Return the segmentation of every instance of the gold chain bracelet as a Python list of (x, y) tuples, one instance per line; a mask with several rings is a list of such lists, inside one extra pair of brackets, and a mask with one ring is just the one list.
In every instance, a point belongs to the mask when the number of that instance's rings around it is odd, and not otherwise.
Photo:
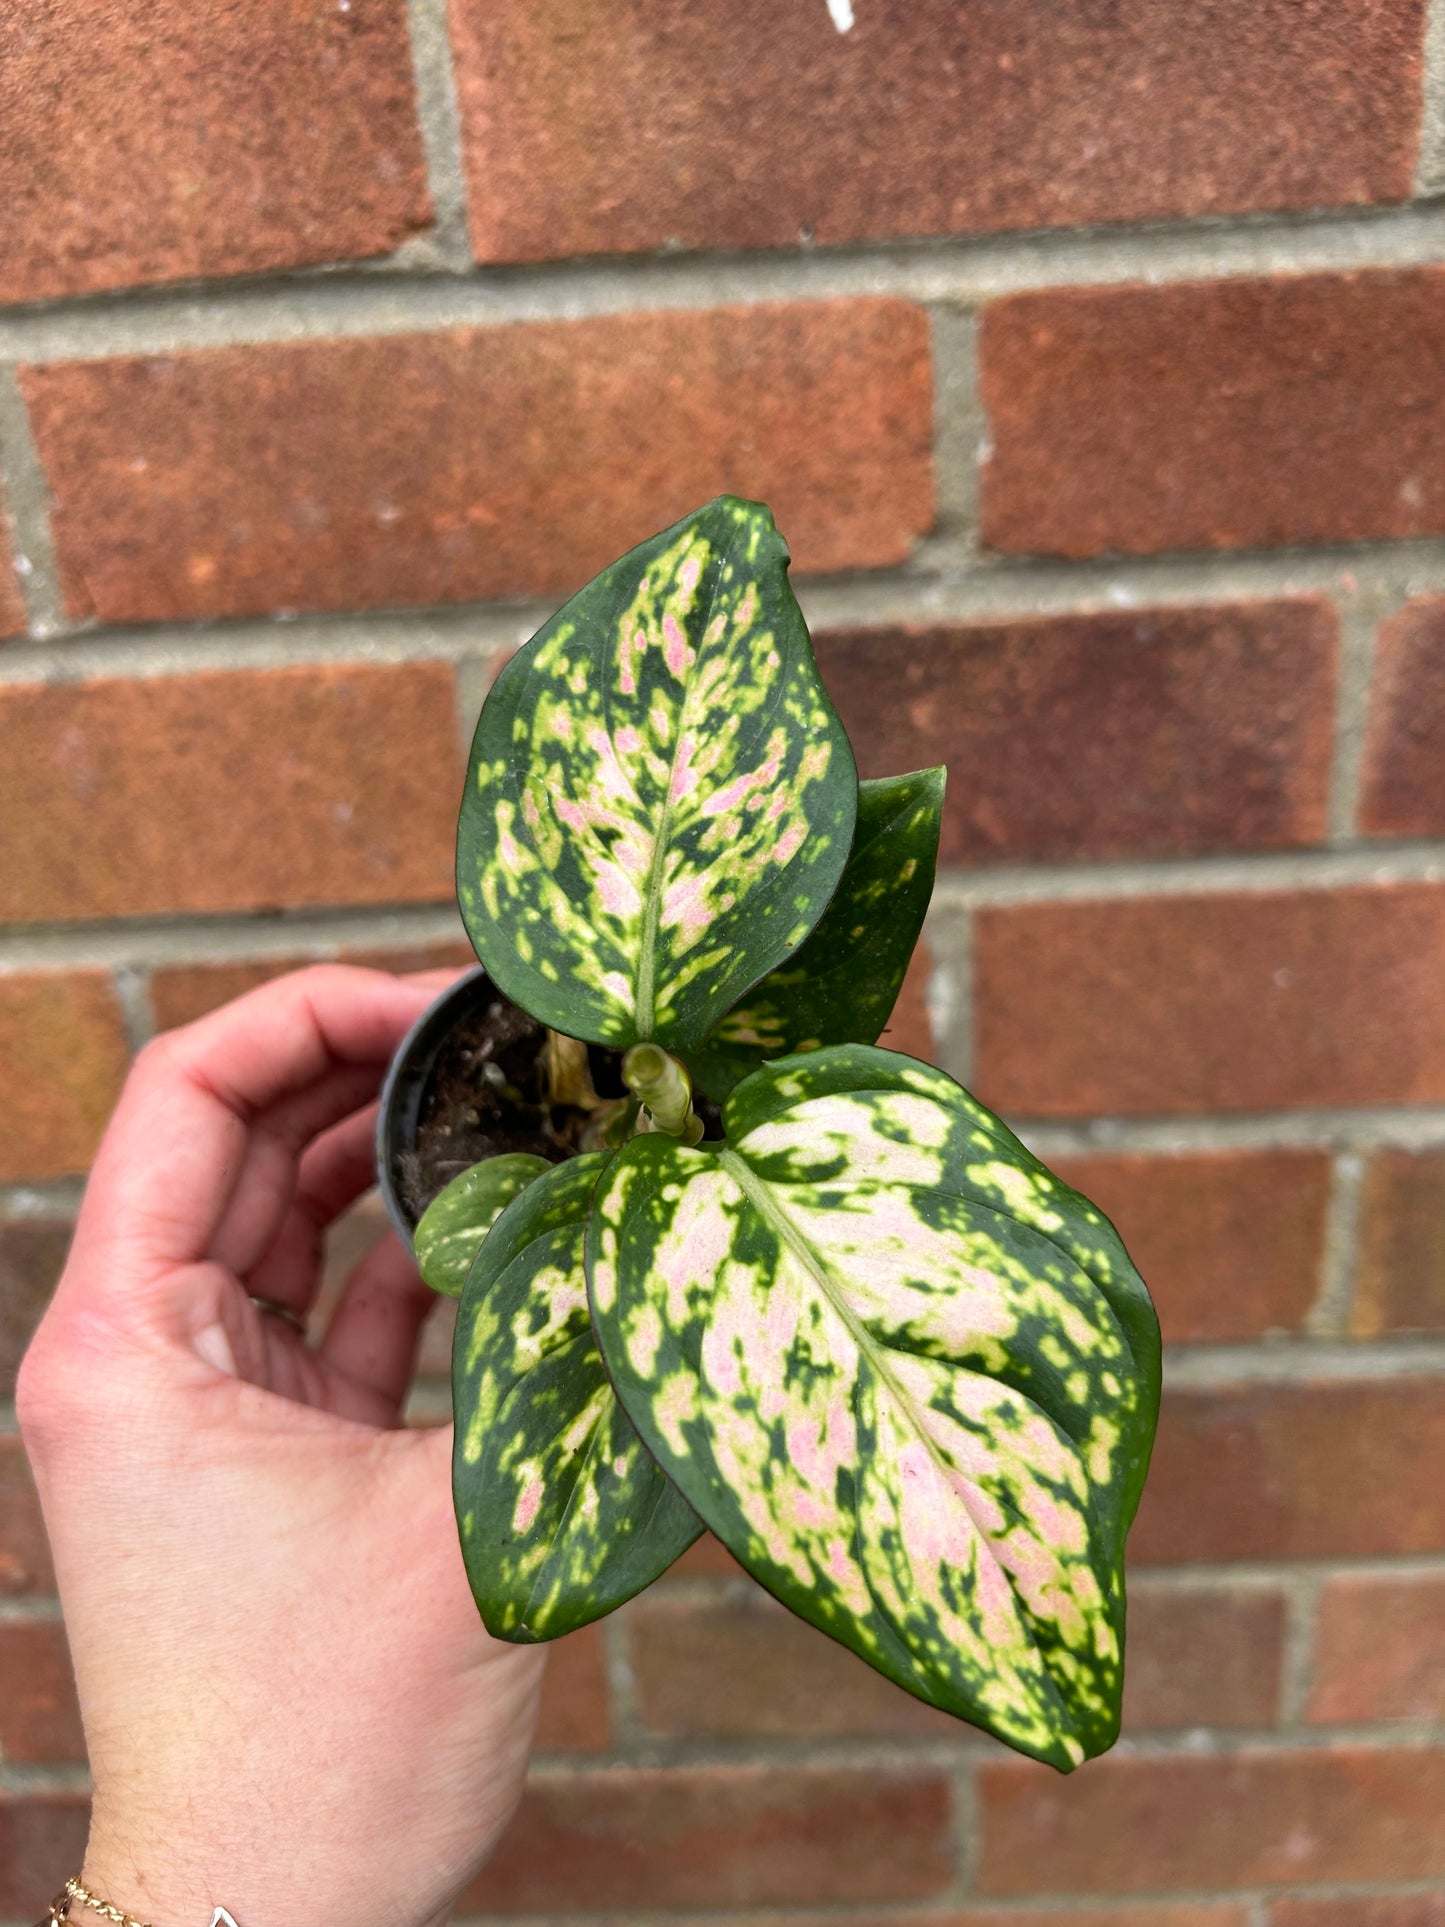
[[(37, 1927), (57, 1927), (68, 1921), (71, 1902), (76, 1901), (98, 1913), (119, 1927), (148, 1927), (146, 1923), (92, 1894), (85, 1888), (77, 1877), (71, 1877), (52, 1903), (48, 1915)], [(238, 1927), (233, 1916), (223, 1907), (216, 1906), (207, 1927)]]

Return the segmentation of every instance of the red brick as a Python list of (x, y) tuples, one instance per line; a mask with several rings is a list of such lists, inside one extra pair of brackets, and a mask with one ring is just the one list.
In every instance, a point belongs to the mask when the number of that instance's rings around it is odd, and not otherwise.
[(4, 499), (0, 495), (0, 639), (23, 635), (28, 627), (28, 617), (24, 598), (15, 568), (14, 547), (6, 514)]
[(1436, 1474), (1445, 1452), (1445, 1379), (1413, 1378), (1255, 1385), (1167, 1393), (1150, 1476), (1130, 1544), (1131, 1555), (1142, 1564), (1208, 1559), (1301, 1558), (1445, 1551), (1445, 1483)]
[(612, 1740), (612, 1725), (606, 1667), (605, 1631), (599, 1623), (550, 1643), (535, 1745), (540, 1751), (589, 1751), (605, 1749)]
[(1078, 288), (1012, 296), (985, 311), (981, 344), (981, 381), (993, 448), (982, 475), (985, 542), (998, 549), (1066, 556), (1339, 542), (1436, 534), (1445, 529), (1445, 276), (1431, 268), (1143, 287)]
[(360, 0), (346, 9), (247, 0), (199, 9), (180, 0), (154, 0), (142, 10), (102, 0), (61, 7), (48, 0), (18, 0), (0, 15), (0, 202), (7, 210), (0, 236), (0, 301), (26, 301), (156, 281), (253, 271), (386, 253), (430, 219), (423, 150), (416, 124), (404, 0)]
[(1095, 1202), (1114, 1221), (1154, 1298), (1166, 1342), (1228, 1339), (1301, 1329), (1318, 1292), (1331, 1179), (1329, 1156), (1312, 1150), (1269, 1150), (1168, 1155), (1088, 1155), (1049, 1159), (1057, 1173)]
[(0, 1759), (12, 1764), (84, 1762), (85, 1743), (64, 1629), (58, 1620), (0, 1621), (0, 1747)]
[(1279, 1588), (1266, 1585), (1159, 1585), (1135, 1580), (1129, 1586), (1123, 1731), (1128, 1734), (1151, 1730), (1205, 1727), (1222, 1729), (1271, 1727), (1278, 1717), (1285, 1627), (1285, 1603)]
[(1445, 1805), (1445, 1750), (1337, 1748), (1252, 1752), (1220, 1757), (1105, 1757), (1067, 1780), (1031, 1763), (986, 1765), (980, 1772), (983, 1848), (977, 1883), (981, 1894), (1148, 1892), (1180, 1888), (1230, 1889), (1349, 1881), (1430, 1879), (1445, 1876), (1445, 1834), (1438, 1822)]
[(201, 617), (273, 610), (418, 603), (575, 589), (619, 553), (724, 489), (769, 501), (803, 571), (834, 571), (899, 563), (933, 520), (931, 385), (927, 321), (922, 309), (893, 299), (865, 299), (626, 315), (393, 337), (298, 342), (27, 368), (20, 377), (55, 500), (55, 534), (68, 609), (114, 621)]
[(1367, 1898), (1355, 1895), (1347, 1899), (1287, 1899), (1274, 1902), (1268, 1916), (1269, 1927), (1445, 1927), (1445, 1893)]
[(1019, 0), (1006, 7), (920, 11), (903, 0), (872, 0), (842, 37), (816, 9), (749, 0), (680, 17), (664, 0), (639, 0), (624, 16), (493, 0), (453, 0), (474, 244), (481, 259), (507, 261), (671, 247), (766, 247), (1035, 226), (1119, 221), (1408, 197), (1419, 113), (1421, 0), (1331, 6), (1322, 0), (1228, 0), (1195, 13), (1155, 0), (1085, 10)]
[(932, 1062), (936, 1042), (926, 999), (933, 961), (927, 942), (921, 938), (911, 959), (901, 990), (888, 1024), (878, 1040), (882, 1047)]
[(670, 1739), (808, 1738), (853, 1735), (948, 1738), (966, 1733), (956, 1720), (923, 1704), (753, 1586), (738, 1586), (724, 1598), (690, 1599), (674, 1588), (656, 1588), (629, 1607), (629, 1648), (637, 1695), (636, 1715), (647, 1733)]
[[(785, 1916), (750, 1914), (724, 1920), (714, 1915), (707, 1916), (707, 1927), (1252, 1927), (1247, 1907), (1228, 1904), (1169, 1904), (1125, 1902), (1121, 1904), (1062, 1911), (974, 1908), (958, 1911), (876, 1915), (822, 1915), (789, 1913)], [(1421, 1919), (1418, 1927), (1437, 1927), (1434, 1919)], [(1402, 1919), (1399, 1927), (1417, 1927), (1415, 1921)]]
[(1438, 1719), (1445, 1715), (1445, 1574), (1391, 1576), (1339, 1576), (1327, 1581), (1320, 1597), (1315, 1639), (1314, 1682), (1307, 1715), (1313, 1721), (1346, 1723), (1401, 1719)]
[[(960, 1738), (967, 1732), (956, 1720), (924, 1705), (752, 1586), (733, 1586), (723, 1595), (700, 1599), (665, 1586), (646, 1594), (629, 1609), (630, 1651), (640, 1725), (658, 1738), (712, 1740), (862, 1736)], [(1226, 1728), (1271, 1725), (1277, 1714), (1283, 1621), (1283, 1599), (1276, 1588), (1136, 1585), (1130, 1589), (1125, 1731), (1202, 1726)]]
[(157, 1027), (162, 1030), (188, 1023), (279, 976), (321, 960), (333, 960), (403, 974), (467, 966), (477, 961), (469, 945), (460, 941), (414, 945), (319, 946), (309, 951), (265, 958), (163, 966), (150, 973), (150, 994)]
[(742, 1570), (731, 1554), (710, 1532), (704, 1532), (670, 1569), (668, 1576), (678, 1578), (711, 1577), (739, 1577)]
[(60, 1212), (0, 1218), (0, 1399), (13, 1399), (18, 1366), (58, 1280), (69, 1246), (72, 1230), (71, 1217)]
[(1337, 623), (1329, 603), (1296, 600), (1057, 617), (974, 626), (936, 625), (836, 632), (819, 637), (819, 660), (866, 777), (937, 762), (951, 767), (940, 856), (944, 865), (1190, 852), (1314, 843), (1324, 832), (1332, 737)]
[(1398, 1330), (1445, 1330), (1445, 1149), (1420, 1152), (1385, 1150), (1372, 1157), (1364, 1181), (1361, 1214), (1361, 1241), (1350, 1327), (1358, 1334), (1369, 1337)]
[(54, 1575), (38, 1499), (20, 1438), (15, 1434), (0, 1434), (0, 1597), (44, 1594), (54, 1590)]
[(1022, 905), (981, 910), (976, 919), (976, 1085), (984, 1101), (1005, 1112), (1042, 1117), (1439, 1102), (1445, 1098), (1445, 890), (1429, 883)]
[(1445, 833), (1445, 624), (1445, 598), (1427, 598), (1410, 603), (1382, 625), (1376, 640), (1373, 682), (1365, 744), (1360, 813), (1361, 826), (1367, 833), (1388, 836), (1430, 836)]
[(453, 672), (447, 664), (301, 666), (56, 685), (14, 685), (0, 692), (0, 816), (10, 834), (10, 853), (0, 877), (0, 915), (20, 922), (232, 911), (299, 905), (445, 901), (452, 896), (455, 818), (461, 784)]
[(607, 1770), (575, 1775), (535, 1777), (492, 1862), (459, 1902), (459, 1912), (536, 1913), (910, 1900), (938, 1894), (952, 1879), (950, 1792), (946, 1776), (927, 1767), (768, 1767), (726, 1766)]
[[(0, 971), (0, 1112), (6, 1123), (0, 1134), (0, 1182), (41, 1181), (81, 1172), (87, 1167), (121, 1087), (128, 1064), (128, 1049), (111, 975), (102, 969)], [(4, 897), (7, 879), (35, 856), (28, 834), (0, 801), (0, 821), (6, 824), (9, 846), (5, 864), (0, 867), (0, 900)], [(7, 787), (9, 749), (0, 730), (0, 791)]]
[(28, 1921), (40, 1913), (63, 1886), (66, 1879), (81, 1867), (89, 1829), (89, 1799), (73, 1793), (0, 1795), (0, 1918)]

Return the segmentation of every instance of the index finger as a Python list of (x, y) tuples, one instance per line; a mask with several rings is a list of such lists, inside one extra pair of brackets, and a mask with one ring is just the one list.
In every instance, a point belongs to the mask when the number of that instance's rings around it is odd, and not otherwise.
[[(319, 965), (270, 982), (145, 1048), (135, 1064), (96, 1158), (76, 1232), (76, 1252), (101, 1237), (110, 1252), (130, 1254), (149, 1264), (178, 1265), (204, 1258), (243, 1168), (248, 1144), (277, 1115), (336, 1084), (344, 1112), (359, 1103), (358, 1088), (378, 1081), (402, 1037), (437, 992), (434, 983), (351, 966)], [(326, 1105), (312, 1102), (316, 1128), (324, 1128)]]

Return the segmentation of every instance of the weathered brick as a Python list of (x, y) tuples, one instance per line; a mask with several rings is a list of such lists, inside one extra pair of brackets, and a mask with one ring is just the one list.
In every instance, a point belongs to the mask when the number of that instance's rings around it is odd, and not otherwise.
[(28, 1921), (41, 1911), (82, 1863), (89, 1827), (89, 1800), (77, 1793), (0, 1794), (0, 1918)]
[(951, 769), (940, 855), (946, 865), (1310, 844), (1323, 835), (1332, 738), (1337, 623), (1332, 607), (1319, 599), (1066, 616), (974, 626), (932, 625), (826, 633), (818, 638), (820, 664), (866, 777), (942, 762)]
[(188, 277), (236, 273), (385, 253), (430, 219), (424, 157), (416, 123), (404, 0), (361, 0), (342, 9), (235, 0), (216, 8), (156, 0), (141, 10), (103, 0), (62, 8), (46, 0), (17, 0), (0, 14), (0, 206), (0, 301), (15, 302)]
[(314, 904), (444, 901), (452, 896), (455, 819), (461, 783), (453, 671), (439, 662), (303, 666), (52, 685), (14, 685), (0, 692), (0, 819), (6, 823), (10, 851), (0, 876), (0, 916), (22, 921), (226, 911)]
[[(0, 1113), (6, 1121), (0, 1136), (0, 1182), (45, 1181), (86, 1170), (126, 1074), (129, 1053), (111, 974), (101, 969), (0, 971)], [(26, 831), (0, 801), (0, 821), (6, 824), (8, 847), (5, 864), (0, 866), (0, 899), (14, 870), (34, 859)], [(0, 792), (8, 787), (10, 750), (0, 729)]]
[(1360, 822), (1366, 833), (1388, 836), (1430, 836), (1445, 833), (1445, 614), (1445, 597), (1416, 599), (1384, 623), (1377, 636), (1363, 766)]
[(85, 1757), (85, 1744), (67, 1644), (61, 1622), (52, 1620), (0, 1620), (0, 1759), (11, 1764), (82, 1762)]
[(20, 1438), (13, 1434), (0, 1434), (0, 1597), (41, 1595), (54, 1589), (54, 1575), (38, 1499)]
[(73, 1222), (67, 1214), (45, 1213), (0, 1218), (0, 1399), (13, 1399), (18, 1365), (58, 1280), (69, 1246)]
[(1131, 1556), (1141, 1564), (1207, 1559), (1303, 1558), (1445, 1551), (1445, 1484), (1435, 1473), (1445, 1449), (1445, 1381), (1420, 1376), (1386, 1380), (1259, 1384), (1167, 1393), (1146, 1494), (1130, 1541)]
[(1117, 1226), (1154, 1299), (1166, 1342), (1230, 1339), (1300, 1329), (1318, 1293), (1331, 1179), (1330, 1159), (1322, 1151), (1285, 1149), (1160, 1155), (1123, 1154), (1054, 1157), (1047, 1161), (1058, 1174), (1098, 1204)]
[(606, 1668), (605, 1632), (597, 1623), (550, 1643), (535, 1745), (542, 1751), (591, 1751), (606, 1748), (612, 1740), (612, 1724)]
[(981, 343), (981, 380), (993, 448), (982, 473), (985, 542), (998, 549), (1068, 556), (1401, 538), (1445, 531), (1445, 272), (1429, 269), (1228, 279), (1196, 284), (1069, 289), (1011, 296), (985, 311)]
[(0, 495), (0, 640), (24, 634), (28, 625), (27, 610), (15, 567), (14, 547), (9, 526), (3, 495)]
[(1268, 1916), (1269, 1927), (1445, 1927), (1445, 1893), (1339, 1898), (1293, 1898), (1278, 1900), (1271, 1905)]
[[(753, 1586), (734, 1585), (724, 1595), (698, 1599), (664, 1585), (629, 1607), (630, 1651), (638, 1719), (649, 1734), (668, 1739), (826, 1738), (843, 1736), (960, 1738), (967, 1732), (957, 1721), (909, 1695)], [(1278, 1706), (1284, 1604), (1277, 1587), (1153, 1586), (1147, 1582), (1130, 1587), (1124, 1731), (1201, 1726), (1232, 1728), (1273, 1724)]]
[(200, 617), (272, 610), (440, 601), (575, 589), (622, 550), (724, 489), (769, 501), (803, 571), (834, 571), (899, 563), (932, 521), (930, 358), (925, 312), (903, 301), (868, 299), (636, 314), (391, 337), (297, 342), (26, 368), (20, 375), (55, 502), (55, 535), (68, 608), (112, 621)]
[(841, 37), (815, 9), (748, 0), (681, 18), (661, 0), (631, 5), (622, 29), (611, 16), (507, 0), (462, 0), (452, 6), (475, 247), (480, 259), (508, 261), (668, 247), (759, 247), (1164, 217), (1407, 197), (1419, 118), (1421, 0), (1331, 6), (1319, 0), (1235, 0), (1184, 12), (1162, 0), (1076, 10), (1025, 0), (1003, 7), (923, 12), (901, 0), (871, 0)]
[(1442, 1101), (1445, 1097), (1445, 890), (1429, 883), (1022, 905), (981, 910), (976, 919), (976, 1086), (987, 1103), (1018, 1115), (1138, 1114)]
[(1445, 1834), (1438, 1822), (1445, 1805), (1445, 1749), (1339, 1749), (1271, 1750), (1217, 1757), (1105, 1757), (1067, 1780), (1031, 1763), (988, 1764), (980, 1772), (983, 1844), (977, 1887), (982, 1894), (1149, 1892), (1177, 1888), (1234, 1889), (1343, 1881), (1422, 1880), (1445, 1876)]
[(1397, 1719), (1438, 1719), (1445, 1715), (1445, 1574), (1389, 1576), (1341, 1575), (1329, 1580), (1322, 1589), (1316, 1626), (1313, 1688), (1307, 1717), (1318, 1722), (1368, 1722)]
[(950, 1794), (946, 1776), (928, 1767), (827, 1768), (717, 1765), (536, 1776), (492, 1861), (459, 1903), (459, 1912), (538, 1913), (908, 1900), (936, 1895), (951, 1881)]
[(150, 995), (157, 1028), (162, 1030), (189, 1023), (239, 996), (279, 976), (321, 960), (338, 961), (401, 974), (466, 966), (477, 961), (469, 945), (460, 941), (415, 945), (324, 946), (310, 952), (241, 960), (165, 965), (151, 971)]
[(1360, 1246), (1351, 1326), (1361, 1336), (1375, 1336), (1396, 1330), (1445, 1330), (1445, 1149), (1415, 1153), (1387, 1149), (1376, 1154), (1368, 1166), (1362, 1196)]

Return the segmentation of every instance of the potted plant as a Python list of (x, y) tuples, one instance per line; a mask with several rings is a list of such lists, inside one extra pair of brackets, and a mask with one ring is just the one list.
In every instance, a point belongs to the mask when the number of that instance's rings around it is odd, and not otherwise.
[(481, 963), (402, 1048), (383, 1105), (382, 1182), (415, 1247), (427, 1280), (461, 1299), (453, 1354), (455, 1506), (468, 1573), (487, 1629), (507, 1641), (550, 1640), (610, 1611), (661, 1574), (706, 1525), (769, 1591), (914, 1694), (1067, 1771), (1118, 1735), (1125, 1604), (1122, 1557), (1151, 1452), (1159, 1389), (1159, 1331), (1147, 1293), (1112, 1226), (949, 1076), (878, 1047), (933, 888), (943, 771), (860, 783), (787, 579), (788, 553), (766, 507), (724, 496), (622, 557), (563, 607), (499, 674), (477, 726), (458, 831), (458, 902)]

